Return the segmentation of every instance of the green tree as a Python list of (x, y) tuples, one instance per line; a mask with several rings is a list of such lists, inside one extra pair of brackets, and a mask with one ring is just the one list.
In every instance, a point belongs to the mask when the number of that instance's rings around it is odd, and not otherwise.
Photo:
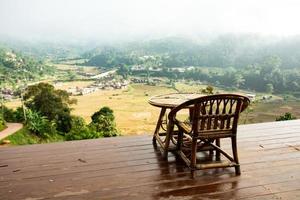
[(215, 92), (213, 90), (215, 89), (213, 87), (209, 85), (210, 86), (208, 86), (204, 89), (201, 90), (202, 93), (207, 94), (212, 94)]
[(86, 124), (83, 118), (78, 116), (72, 116), (71, 125), (72, 127), (70, 131), (66, 135), (66, 139), (69, 140), (74, 140), (91, 139), (96, 138), (103, 137), (102, 133), (95, 131), (89, 128)]
[(71, 80), (75, 80), (76, 78), (76, 73), (74, 71), (70, 70), (67, 71), (67, 75), (70, 81)]
[(6, 127), (6, 123), (1, 113), (0, 116), (0, 131), (1, 131)]
[(273, 84), (270, 83), (266, 85), (266, 92), (269, 93), (273, 93), (274, 91), (274, 89)]
[(62, 132), (66, 133), (70, 131), (71, 125), (71, 119), (70, 112), (71, 110), (70, 105), (76, 103), (76, 100), (70, 98), (69, 94), (63, 90), (57, 90), (51, 85), (47, 83), (38, 83), (40, 84), (29, 86), (26, 90), (24, 96), (25, 105), (30, 109), (34, 111), (38, 112), (43, 116), (47, 117), (49, 121), (55, 120), (57, 124), (57, 129)]
[(17, 121), (15, 115), (14, 110), (7, 107), (3, 105), (0, 108), (3, 119), (7, 122), (15, 122)]
[(118, 73), (125, 79), (127, 79), (130, 72), (130, 70), (128, 66), (124, 64), (120, 64), (119, 66)]
[(92, 118), (92, 122), (90, 124), (91, 129), (102, 133), (104, 137), (106, 137), (117, 136), (118, 134), (116, 127), (114, 113), (113, 115), (113, 110), (112, 110), (108, 107), (102, 107), (101, 109), (93, 114), (91, 118)]
[(233, 84), (238, 88), (242, 85), (244, 84), (245, 80), (242, 74), (238, 73), (236, 73), (235, 75), (234, 73)]

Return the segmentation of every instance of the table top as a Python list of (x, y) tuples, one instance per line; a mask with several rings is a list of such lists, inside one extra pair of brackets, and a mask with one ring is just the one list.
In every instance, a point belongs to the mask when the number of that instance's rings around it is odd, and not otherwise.
[(191, 99), (192, 99), (204, 96), (203, 94), (191, 93), (174, 93), (170, 94), (167, 94), (159, 95), (151, 97), (148, 101), (148, 103), (154, 106), (158, 107), (173, 108)]

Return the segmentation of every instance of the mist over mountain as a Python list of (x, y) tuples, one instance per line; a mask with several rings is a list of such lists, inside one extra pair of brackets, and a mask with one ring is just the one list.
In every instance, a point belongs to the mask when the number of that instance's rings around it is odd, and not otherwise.
[(188, 0), (184, 1), (174, 0), (166, 0), (162, 1), (158, 0), (148, 1), (142, 0), (78, 0), (74, 1), (70, 0), (28, 0), (24, 1), (20, 0), (2, 0), (0, 3), (0, 38), (9, 38), (29, 41), (48, 42), (80, 43), (88, 41), (96, 41), (99, 43), (110, 43), (160, 38), (165, 37), (182, 36), (192, 38), (197, 38), (204, 35), (208, 36), (212, 36), (229, 33), (250, 33), (266, 35), (285, 36), (296, 35), (300, 33), (300, 28), (297, 23), (300, 16), (298, 10), (299, 6), (299, 2), (295, 0), (283, 0), (273, 1), (269, 0), (259, 1), (260, 0), (246, 1), (230, 0), (224, 1), (214, 0), (206, 1)]

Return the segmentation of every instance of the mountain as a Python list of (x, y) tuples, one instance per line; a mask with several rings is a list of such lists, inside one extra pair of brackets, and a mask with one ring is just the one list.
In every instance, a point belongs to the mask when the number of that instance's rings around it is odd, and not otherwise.
[(271, 56), (276, 56), (280, 58), (282, 67), (291, 69), (300, 67), (300, 36), (281, 38), (271, 38), (255, 35), (235, 35), (229, 34), (207, 39), (207, 41), (176, 37), (157, 39), (153, 40), (132, 42), (120, 45), (99, 47), (85, 53), (82, 56), (90, 60), (85, 64), (104, 67), (113, 67), (120, 64), (139, 64), (139, 58), (146, 56), (155, 56), (161, 59), (162, 66), (171, 67), (201, 66), (210, 67), (215, 67), (228, 68), (226, 67), (243, 68), (261, 62)]
[(30, 81), (35, 81), (39, 80), (43, 77), (54, 73), (54, 68), (45, 64), (43, 61), (39, 60), (33, 58), (14, 51), (7, 48), (1, 48), (0, 51), (0, 72), (1, 82), (9, 83), (14, 84), (18, 82), (23, 80)]

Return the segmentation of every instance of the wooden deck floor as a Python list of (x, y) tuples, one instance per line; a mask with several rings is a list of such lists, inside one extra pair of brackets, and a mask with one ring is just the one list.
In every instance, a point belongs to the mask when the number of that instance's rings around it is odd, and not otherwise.
[(248, 125), (239, 127), (238, 136), (239, 153), (241, 164), (242, 176), (235, 176), (234, 169), (199, 171), (195, 179), (191, 179), (189, 170), (170, 153), (168, 162), (161, 159), (159, 151), (154, 149), (151, 142), (151, 136), (135, 136), (59, 143), (39, 145), (32, 145), (17, 147), (0, 148), (0, 200), (32, 200), (55, 199), (59, 200), (98, 199), (173, 199), (296, 199), (300, 199), (300, 120)]

